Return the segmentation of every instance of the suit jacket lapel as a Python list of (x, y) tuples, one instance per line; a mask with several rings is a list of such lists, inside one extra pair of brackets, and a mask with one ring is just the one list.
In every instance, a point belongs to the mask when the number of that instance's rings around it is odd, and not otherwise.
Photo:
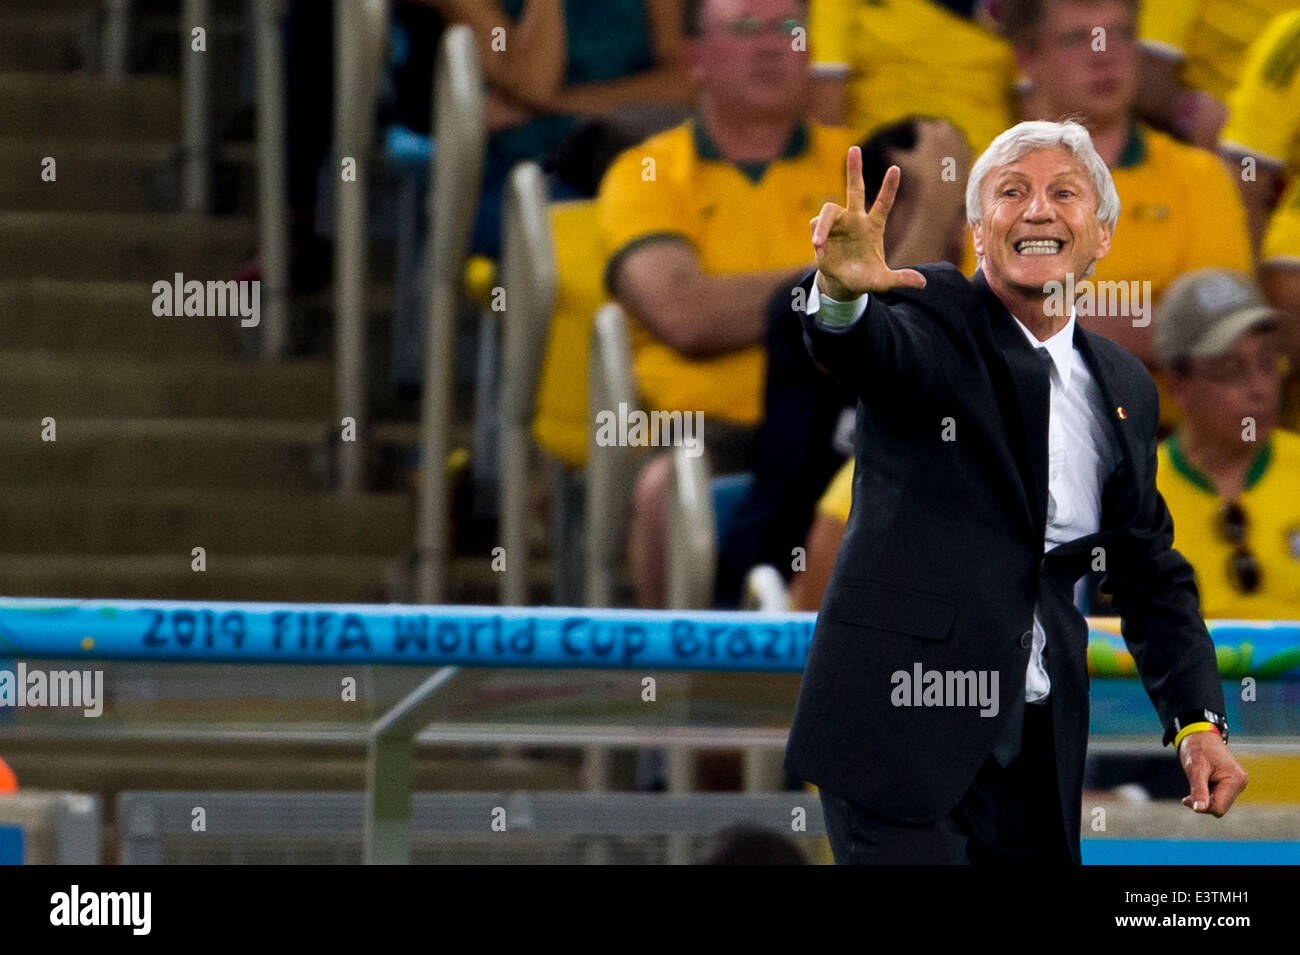
[[(1126, 527), (1136, 519), (1139, 490), (1137, 482), (1147, 479), (1138, 470), (1143, 458), (1124, 409), (1126, 403), (1125, 384), (1111, 363), (1093, 347), (1091, 340), (1093, 334), (1076, 323), (1074, 342), (1097, 382), (1103, 400), (1102, 417), (1108, 424), (1112, 443), (1118, 450), (1116, 478), (1125, 483), (1121, 486), (1104, 489), (1110, 491), (1111, 500), (1103, 499), (1103, 522), (1108, 516), (1117, 524), (1108, 530)], [(1109, 515), (1105, 504), (1112, 505)]]
[(1041, 539), (1045, 533), (1047, 481), (1047, 422), (1049, 395), (1031, 383), (1040, 381), (1046, 385), (1046, 378), (1030, 345), (1003, 304), (989, 288), (981, 270), (977, 271), (971, 283), (985, 299), (995, 346), (988, 355), (989, 365), (1015, 461), (1016, 472), (1020, 475), (1019, 490), (1026, 517), (1037, 538)]

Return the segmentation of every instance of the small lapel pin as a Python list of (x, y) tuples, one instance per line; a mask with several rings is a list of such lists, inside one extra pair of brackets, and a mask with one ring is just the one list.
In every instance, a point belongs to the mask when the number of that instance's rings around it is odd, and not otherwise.
[(1122, 405), (1117, 407), (1116, 412), (1119, 419), (1123, 420), (1127, 420), (1127, 413)]

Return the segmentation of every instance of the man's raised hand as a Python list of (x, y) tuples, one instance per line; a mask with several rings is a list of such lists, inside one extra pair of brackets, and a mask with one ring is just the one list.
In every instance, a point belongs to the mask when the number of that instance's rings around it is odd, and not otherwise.
[(847, 161), (847, 207), (826, 203), (810, 224), (818, 271), (817, 283), (821, 292), (836, 300), (849, 301), (864, 293), (879, 293), (902, 287), (923, 288), (926, 283), (924, 276), (912, 269), (893, 270), (886, 264), (883, 240), (886, 221), (893, 204), (901, 174), (898, 166), (891, 166), (884, 177), (879, 193), (870, 211), (866, 211), (861, 152), (857, 145), (849, 149)]

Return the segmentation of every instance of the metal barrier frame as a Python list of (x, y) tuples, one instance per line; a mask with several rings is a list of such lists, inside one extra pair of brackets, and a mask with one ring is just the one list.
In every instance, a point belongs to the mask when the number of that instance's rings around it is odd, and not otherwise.
[(638, 404), (632, 369), (632, 354), (626, 317), (618, 304), (608, 303), (597, 311), (593, 327), (589, 367), (588, 446), (587, 484), (585, 501), (586, 571), (585, 603), (591, 607), (611, 607), (623, 565), (623, 554), (626, 544), (626, 522), (635, 472), (635, 455), (630, 448), (599, 445), (595, 419), (600, 410), (616, 411), (621, 403), (630, 410)]
[(257, 108), (258, 221), (262, 279), (261, 356), (265, 361), (281, 358), (287, 337), (290, 286), (289, 238), (287, 184), (286, 101), (285, 78), (284, 27), (287, 8), (286, 0), (259, 0), (253, 3)]
[[(338, 490), (347, 496), (361, 490), (367, 442), (366, 371), (366, 303), (368, 240), (368, 174), (374, 131), (376, 99), (383, 52), (387, 41), (388, 7), (386, 0), (342, 0), (335, 4), (335, 113), (334, 186), (335, 208), (335, 387), (339, 421), (351, 417), (355, 422), (355, 440), (338, 442)], [(345, 156), (356, 161), (356, 182), (341, 182), (340, 162)]]
[(480, 190), (486, 134), (482, 75), (472, 29), (460, 24), (446, 30), (436, 68), (434, 88), (434, 124), (437, 152), (431, 167), (427, 203), (430, 232), (425, 270), (427, 284), (424, 353), (425, 370), (421, 415), (422, 461), (417, 525), (415, 591), (417, 600), (433, 604), (445, 598), (449, 557), (449, 485), (446, 471), (452, 422), (455, 319), (469, 243), (469, 235)]
[(528, 162), (516, 166), (510, 175), (504, 215), (503, 284), (506, 294), (504, 339), (498, 408), (500, 436), (498, 447), (501, 541), (507, 563), (501, 574), (501, 602), (506, 605), (528, 604), (529, 559), (526, 536), (528, 463), (532, 447), (531, 427), (556, 291), (556, 264), (547, 215), (547, 192), (541, 169), (536, 163)]

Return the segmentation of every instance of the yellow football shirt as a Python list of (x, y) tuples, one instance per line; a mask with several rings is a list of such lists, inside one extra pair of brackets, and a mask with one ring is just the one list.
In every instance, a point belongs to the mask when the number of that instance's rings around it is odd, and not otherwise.
[(809, 14), (809, 48), (814, 76), (843, 77), (846, 82), (846, 123), (861, 135), (914, 114), (945, 118), (962, 131), (978, 156), (998, 134), (1015, 124), (1016, 108), (1014, 93), (1017, 70), (1011, 44), (995, 33), (928, 0), (811, 0)]
[[(1154, 305), (1175, 277), (1192, 270), (1215, 266), (1253, 272), (1251, 248), (1244, 207), (1234, 183), (1216, 154), (1186, 144), (1141, 124), (1135, 124), (1127, 147), (1111, 171), (1122, 206), (1109, 254), (1096, 264), (1096, 282), (1151, 282), (1146, 319), (1154, 322)], [(1161, 424), (1168, 429), (1180, 421), (1180, 411), (1168, 397), (1160, 372), (1154, 376), (1160, 389)], [(1134, 317), (1115, 317), (1112, 321), (1131, 321)], [(1126, 286), (1141, 293), (1145, 285)]]
[[(734, 164), (723, 159), (696, 118), (621, 153), (604, 176), (598, 198), (598, 218), (608, 282), (622, 257), (643, 243), (669, 238), (690, 243), (704, 273), (727, 274), (790, 268), (792, 274), (814, 262), (808, 224), (827, 201), (843, 202), (846, 154), (855, 137), (848, 130), (810, 122), (797, 128), (783, 156), (764, 167)], [(642, 398), (652, 410), (699, 411), (744, 426), (756, 425), (761, 418), (767, 357), (761, 343), (708, 359), (688, 358), (655, 337), (633, 317), (631, 331), (636, 379)]]
[(595, 200), (579, 200), (551, 204), (548, 210), (556, 273), (556, 288), (544, 360), (540, 373), (531, 432), (540, 445), (572, 468), (585, 466), (590, 422), (588, 415), (588, 365), (592, 330), (596, 309), (607, 300), (599, 268), (602, 253)]
[(1171, 281), (1183, 272), (1213, 266), (1252, 271), (1251, 249), (1245, 211), (1235, 184), (1215, 154), (1180, 142), (1167, 135), (1136, 123), (1127, 146), (1111, 172), (1122, 206), (1109, 254), (1097, 263), (1096, 280), (1150, 281), (1153, 299), (1157, 301)]
[(1221, 101), (1226, 101), (1240, 74), (1250, 45), (1276, 15), (1296, 8), (1296, 0), (1142, 0), (1139, 19), (1139, 36), (1143, 46), (1156, 55), (1184, 61), (1180, 77), (1188, 87), (1206, 91)]
[(1300, 8), (1274, 18), (1250, 49), (1237, 86), (1229, 100), (1230, 113), (1220, 138), (1221, 148), (1252, 157), (1289, 178), (1291, 183), (1272, 216), (1261, 249), (1261, 261), (1300, 260)]
[(1157, 486), (1166, 502), (1174, 524), (1174, 545), (1193, 566), (1200, 594), (1202, 615), (1207, 619), (1300, 619), (1300, 493), (1300, 435), (1276, 428), (1256, 459), (1239, 502), (1247, 521), (1245, 543), (1261, 566), (1260, 588), (1253, 594), (1244, 594), (1232, 584), (1228, 568), (1234, 546), (1221, 534), (1219, 515), (1223, 503), (1208, 478), (1197, 471), (1182, 454), (1176, 433), (1159, 446)]

